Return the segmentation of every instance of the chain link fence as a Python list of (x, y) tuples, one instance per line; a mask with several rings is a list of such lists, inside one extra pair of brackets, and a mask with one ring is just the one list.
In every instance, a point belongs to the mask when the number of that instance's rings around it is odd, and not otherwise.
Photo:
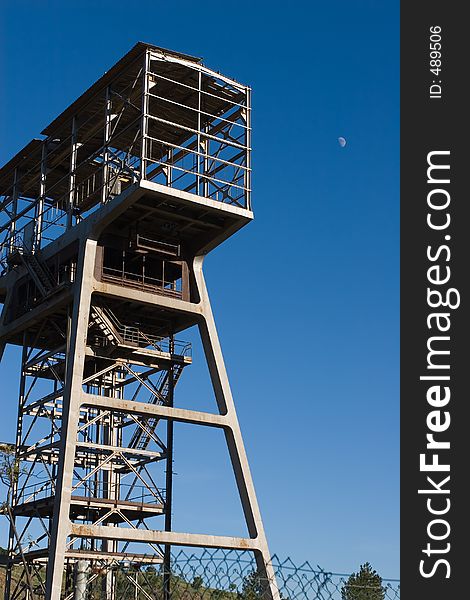
[[(235, 551), (205, 550), (200, 555), (190, 554), (183, 550), (173, 555), (172, 570), (175, 598), (189, 598), (201, 600), (217, 599), (250, 600), (267, 596), (263, 579), (258, 576), (254, 556), (249, 552), (240, 553)], [(313, 568), (308, 561), (298, 566), (289, 558), (282, 560), (275, 554), (272, 559), (278, 589), (282, 600), (400, 600), (400, 588), (399, 581), (382, 579), (378, 582), (363, 584), (351, 575), (328, 572), (319, 567)], [(176, 590), (180, 587), (180, 595)]]
[[(95, 561), (86, 562), (86, 582), (81, 600), (105, 600), (110, 597), (108, 585), (112, 582), (112, 600), (256, 600), (269, 598), (265, 580), (258, 575), (255, 559), (251, 552), (207, 550), (199, 551), (179, 550), (172, 555), (171, 574), (165, 574), (162, 564), (149, 564), (149, 560), (107, 563), (106, 566)], [(383, 579), (376, 573), (365, 579), (352, 575), (329, 572), (319, 567), (312, 567), (308, 561), (298, 566), (290, 559), (281, 560), (276, 555), (271, 559), (281, 600), (400, 600), (400, 581)], [(14, 577), (17, 583), (12, 598), (20, 600), (39, 600), (44, 598), (43, 584), (35, 585), (32, 592), (21, 584), (20, 566)], [(64, 578), (63, 600), (76, 600), (76, 577), (72, 577), (69, 588)], [(0, 598), (3, 598), (4, 572), (0, 572)]]

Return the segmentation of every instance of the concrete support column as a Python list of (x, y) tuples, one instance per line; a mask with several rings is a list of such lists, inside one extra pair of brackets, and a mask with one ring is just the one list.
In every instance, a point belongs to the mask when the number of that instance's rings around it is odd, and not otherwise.
[(67, 538), (71, 528), (69, 514), (79, 414), (82, 390), (83, 372), (91, 298), (93, 274), (96, 252), (96, 240), (87, 239), (82, 242), (79, 255), (77, 278), (75, 282), (73, 312), (68, 333), (66, 377), (63, 401), (63, 413), (60, 443), (60, 449), (55, 500), (48, 559), (46, 583), (46, 600), (60, 600)]
[(272, 600), (280, 600), (274, 572), (253, 482), (231, 391), (220, 344), (202, 269), (203, 257), (196, 257), (194, 263), (194, 272), (197, 289), (202, 307), (203, 319), (199, 327), (207, 363), (219, 411), (227, 416), (228, 426), (224, 430), (231, 461), (250, 537), (256, 541), (257, 548), (255, 554), (258, 570), (261, 577), (266, 579), (266, 592)]

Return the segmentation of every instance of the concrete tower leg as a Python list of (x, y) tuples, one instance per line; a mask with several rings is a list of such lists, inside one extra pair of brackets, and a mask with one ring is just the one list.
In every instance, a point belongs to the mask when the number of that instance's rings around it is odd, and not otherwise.
[(254, 552), (260, 576), (266, 579), (266, 593), (274, 600), (280, 599), (260, 511), (243, 441), (219, 340), (208, 294), (202, 269), (203, 257), (196, 257), (194, 265), (194, 271), (196, 283), (201, 303), (203, 318), (199, 327), (200, 333), (213, 387), (220, 414), (226, 415), (228, 426), (224, 428), (225, 436), (250, 538), (257, 544)]
[(60, 600), (67, 538), (70, 532), (70, 523), (69, 514), (74, 464), (82, 385), (86, 337), (89, 317), (96, 251), (96, 240), (86, 239), (81, 244), (77, 268), (77, 278), (75, 282), (73, 313), (69, 321), (65, 390), (63, 400), (63, 413), (60, 443), (60, 450), (56, 488), (56, 496), (52, 523), (46, 581), (46, 600)]

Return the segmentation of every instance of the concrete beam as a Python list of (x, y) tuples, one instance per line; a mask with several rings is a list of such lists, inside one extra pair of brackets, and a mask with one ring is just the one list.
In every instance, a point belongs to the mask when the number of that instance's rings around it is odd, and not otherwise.
[(148, 417), (153, 417), (175, 421), (223, 428), (231, 426), (226, 416), (203, 412), (152, 404), (89, 394), (82, 392), (80, 404), (106, 410), (115, 410), (131, 414), (136, 414)]
[(194, 534), (131, 528), (119, 528), (107, 526), (96, 526), (75, 524), (71, 523), (71, 535), (80, 537), (106, 539), (126, 541), (184, 546), (243, 550), (257, 550), (258, 546), (257, 541), (252, 539), (236, 537), (207, 535), (203, 534)]
[(201, 304), (192, 303), (176, 298), (136, 289), (107, 282), (100, 282), (95, 279), (93, 282), (93, 291), (101, 294), (148, 305), (153, 307), (157, 306), (180, 313), (196, 315), (201, 315), (202, 309)]

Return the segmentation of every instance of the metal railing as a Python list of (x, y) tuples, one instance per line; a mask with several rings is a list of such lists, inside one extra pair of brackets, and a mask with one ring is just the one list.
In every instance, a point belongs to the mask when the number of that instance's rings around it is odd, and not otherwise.
[(189, 342), (185, 342), (181, 340), (174, 340), (173, 345), (168, 338), (165, 338), (147, 335), (135, 326), (121, 325), (118, 330), (124, 342), (138, 345), (140, 347), (151, 347), (163, 353), (170, 353), (182, 356), (190, 357), (192, 352), (191, 345)]
[(103, 266), (102, 273), (102, 279), (105, 281), (118, 282), (122, 285), (139, 289), (153, 291), (158, 289), (161, 294), (177, 297), (182, 297), (182, 280), (180, 279), (173, 281), (166, 281), (150, 277), (142, 273), (135, 273)]
[[(146, 504), (164, 503), (165, 499), (165, 489), (161, 488), (150, 490), (149, 487), (141, 484), (129, 484), (123, 483), (106, 485), (102, 482), (93, 482), (75, 480), (72, 493), (72, 497), (82, 497), (98, 499), (104, 499), (108, 498), (115, 499), (131, 503)], [(42, 500), (55, 496), (55, 483), (50, 480), (40, 482), (28, 485), (20, 489), (16, 500), (16, 504), (20, 504)]]
[(124, 343), (138, 346), (142, 348), (151, 348), (160, 352), (180, 356), (191, 357), (192, 353), (192, 346), (190, 342), (176, 339), (172, 341), (167, 337), (155, 336), (144, 332), (136, 325), (129, 325), (121, 323), (114, 313), (108, 308), (101, 308), (104, 314)]
[[(38, 247), (44, 246), (130, 185), (143, 179), (235, 206), (249, 209), (251, 205), (251, 110), (250, 89), (200, 65), (182, 61), (173, 74), (165, 68), (160, 72), (160, 61), (152, 59), (151, 64), (144, 64), (145, 57), (142, 53), (142, 70), (136, 71), (131, 66), (129, 73), (118, 73), (116, 81), (93, 98), (87, 113), (71, 116), (59, 137), (54, 135), (29, 147), (28, 152), (8, 174), (0, 195), (0, 267), (0, 277), (8, 268), (6, 258), (12, 250), (12, 236), (27, 223), (36, 222), (38, 232)], [(122, 77), (131, 77), (131, 83), (122, 86)], [(181, 81), (179, 74), (183, 68), (187, 75)], [(95, 140), (99, 137), (103, 140), (97, 149)], [(109, 107), (104, 112), (103, 103)]]

